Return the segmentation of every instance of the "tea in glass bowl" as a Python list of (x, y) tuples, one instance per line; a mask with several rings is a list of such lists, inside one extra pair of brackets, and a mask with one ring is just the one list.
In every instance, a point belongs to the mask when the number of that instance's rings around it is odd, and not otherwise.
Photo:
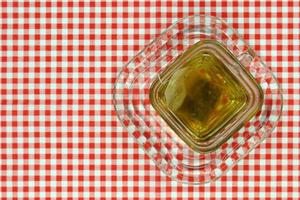
[[(216, 148), (224, 142), (239, 127), (259, 111), (263, 100), (263, 94), (260, 87), (234, 56), (229, 53), (221, 44), (216, 41), (210, 40), (202, 40), (189, 48), (164, 70), (153, 83), (151, 87), (150, 97), (152, 105), (165, 120), (175, 131), (177, 135), (193, 149), (200, 152), (210, 151)], [(241, 120), (241, 114), (245, 119)], [(224, 138), (219, 141), (218, 138)]]

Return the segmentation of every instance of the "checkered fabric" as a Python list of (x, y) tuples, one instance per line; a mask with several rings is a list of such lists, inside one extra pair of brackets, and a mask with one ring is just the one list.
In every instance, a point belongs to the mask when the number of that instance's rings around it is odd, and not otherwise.
[[(1, 1), (0, 6), (0, 48), (0, 81), (0, 123), (0, 167), (0, 198), (134, 198), (138, 199), (181, 198), (214, 198), (218, 197), (231, 198), (300, 198), (300, 130), (300, 65), (300, 5), (299, 1), (236, 2), (216, 1), (186, 2), (164, 1), (150, 2), (125, 1), (77, 2), (21, 2)], [(216, 182), (195, 186), (185, 185), (173, 181), (160, 171), (122, 127), (117, 118), (113, 107), (112, 92), (118, 71), (140, 50), (160, 33), (179, 18), (190, 15), (203, 13), (221, 17), (234, 27), (272, 69), (281, 84), (284, 99), (283, 114), (277, 128), (267, 140), (253, 151), (228, 173)]]

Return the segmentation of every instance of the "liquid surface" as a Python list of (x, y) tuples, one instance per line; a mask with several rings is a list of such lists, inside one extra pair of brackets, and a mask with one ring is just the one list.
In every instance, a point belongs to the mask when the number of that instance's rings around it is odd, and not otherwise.
[(153, 107), (164, 120), (167, 124), (189, 147), (197, 152), (206, 153), (216, 149), (225, 142), (257, 113), (260, 109), (264, 99), (262, 90), (253, 77), (244, 67), (236, 57), (221, 44), (217, 41), (213, 40), (202, 40), (190, 47), (164, 69), (152, 83), (150, 90), (150, 100)]
[(211, 136), (213, 130), (225, 123), (239, 111), (247, 101), (247, 94), (245, 90), (226, 67), (214, 55), (204, 52), (202, 52), (193, 57), (187, 62), (175, 71), (160, 93), (160, 98), (164, 101), (166, 106), (193, 132), (195, 137), (199, 138), (199, 136), (204, 139)]

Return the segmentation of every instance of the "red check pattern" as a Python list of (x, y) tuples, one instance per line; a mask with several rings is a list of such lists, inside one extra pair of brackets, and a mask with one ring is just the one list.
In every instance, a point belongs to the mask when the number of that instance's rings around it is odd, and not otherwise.
[[(236, 198), (300, 198), (300, 137), (299, 133), (300, 121), (300, 49), (300, 1), (256, 2), (191, 2), (160, 1), (154, 2), (113, 1), (89, 2), (20, 2), (2, 1), (0, 8), (0, 45), (1, 70), (0, 75), (0, 113), (1, 131), (0, 146), (0, 198), (125, 198), (145, 199), (174, 198), (215, 198), (219, 197)], [(204, 13), (221, 17), (234, 27), (273, 70), (282, 86), (284, 100), (283, 115), (277, 128), (267, 140), (217, 182), (199, 186), (182, 185), (166, 177), (143, 152), (118, 122), (112, 103), (112, 91), (118, 71), (140, 50), (173, 22), (185, 16)]]

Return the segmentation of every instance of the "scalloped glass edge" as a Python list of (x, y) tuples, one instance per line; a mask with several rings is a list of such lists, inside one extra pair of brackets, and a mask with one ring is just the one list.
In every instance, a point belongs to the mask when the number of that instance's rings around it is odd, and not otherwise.
[[(179, 182), (195, 184), (199, 184), (208, 182), (213, 181), (219, 178), (238, 163), (238, 161), (247, 155), (252, 150), (266, 139), (275, 128), (280, 118), (282, 110), (282, 93), (279, 85), (274, 75), (269, 68), (266, 67), (265, 63), (261, 61), (255, 53), (236, 31), (234, 29), (221, 19), (217, 17), (213, 17), (206, 15), (194, 15), (196, 16), (191, 16), (180, 19), (168, 28), (159, 36), (150, 43), (131, 60), (128, 62), (119, 74), (114, 88), (113, 95), (113, 102), (116, 112), (117, 116), (119, 120), (122, 124), (133, 137), (138, 144), (145, 152), (164, 173), (169, 176), (173, 179)], [(190, 179), (189, 175), (184, 176), (184, 175), (178, 177), (178, 173), (175, 173), (176, 169), (171, 169), (171, 172), (166, 166), (171, 160), (163, 162), (163, 159), (157, 159), (155, 154), (145, 146), (146, 141), (141, 137), (136, 135), (140, 130), (136, 130), (137, 128), (132, 121), (124, 118), (127, 113), (124, 114), (124, 108), (122, 111), (122, 106), (128, 108), (124, 104), (125, 100), (122, 96), (124, 94), (118, 94), (118, 90), (123, 88), (125, 91), (125, 86), (129, 85), (123, 82), (124, 77), (123, 76), (125, 72), (130, 75), (131, 71), (128, 69), (131, 64), (136, 64), (135, 61), (140, 56), (147, 51), (154, 49), (159, 46), (159, 42), (166, 35), (178, 24), (190, 19), (202, 18), (209, 19), (209, 22), (214, 20), (226, 25), (228, 30), (230, 30), (232, 34), (238, 35), (238, 39), (236, 46), (241, 44), (243, 51), (238, 55), (243, 56), (252, 56), (251, 60), (244, 59), (244, 65), (259, 65), (259, 68), (264, 70), (270, 75), (276, 86), (279, 94), (277, 94), (279, 99), (275, 100), (280, 102), (280, 108), (276, 111), (278, 112), (276, 117), (272, 119), (273, 123), (269, 124), (268, 131), (264, 133), (260, 134), (255, 134), (248, 138), (247, 139), (244, 144), (250, 145), (247, 149), (242, 151), (243, 152), (224, 168), (221, 169), (217, 168), (212, 169), (215, 170), (214, 175), (198, 175), (204, 177), (196, 180)], [(237, 151), (244, 146), (239, 146), (238, 149), (233, 149), (230, 153)], [(226, 162), (226, 160), (222, 159), (222, 164)], [(147, 64), (150, 60), (146, 60)], [(229, 51), (234, 52), (234, 49)], [(257, 133), (258, 132), (262, 129), (258, 129)], [(245, 46), (247, 50), (244, 51)], [(250, 139), (254, 140), (252, 143)], [(137, 68), (133, 68), (134, 71)], [(264, 124), (261, 128), (267, 124)], [(157, 153), (160, 154), (161, 152)]]

